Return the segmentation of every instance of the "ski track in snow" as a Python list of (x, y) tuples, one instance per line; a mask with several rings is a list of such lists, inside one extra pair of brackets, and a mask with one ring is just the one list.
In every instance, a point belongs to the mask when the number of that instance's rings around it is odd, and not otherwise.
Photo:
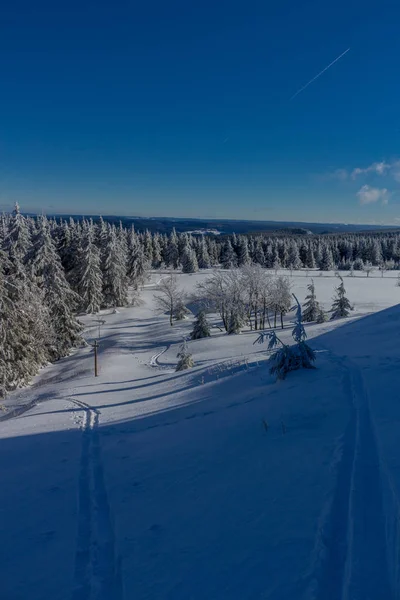
[(317, 581), (316, 590), (307, 596), (317, 600), (376, 600), (380, 598), (390, 600), (395, 598), (390, 582), (387, 555), (386, 525), (383, 504), (382, 473), (381, 464), (370, 411), (369, 399), (359, 367), (349, 361), (347, 357), (340, 358), (331, 355), (332, 360), (343, 370), (343, 391), (351, 404), (351, 416), (346, 430), (339, 443), (340, 459), (337, 466), (336, 487), (317, 544), (320, 549), (320, 561), (313, 578)]
[(98, 429), (99, 411), (87, 404), (69, 397), (70, 402), (81, 408), (84, 412), (78, 495), (78, 521), (77, 544), (75, 559), (75, 583), (72, 595), (72, 600), (123, 600), (120, 559), (115, 557), (115, 538), (114, 527), (105, 484), (104, 473)]
[(159, 352), (152, 356), (150, 360), (150, 366), (163, 372), (168, 373), (172, 373), (176, 372), (172, 365), (162, 365), (159, 363), (159, 359), (162, 355), (168, 351), (172, 344), (173, 343), (170, 343)]

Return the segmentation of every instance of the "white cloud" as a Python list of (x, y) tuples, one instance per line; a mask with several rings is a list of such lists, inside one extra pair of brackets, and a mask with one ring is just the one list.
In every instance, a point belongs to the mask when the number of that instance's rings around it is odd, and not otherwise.
[(363, 185), (357, 193), (358, 198), (361, 205), (369, 204), (378, 202), (380, 201), (383, 205), (388, 204), (390, 193), (386, 188), (380, 188), (372, 187), (368, 185)]
[(383, 175), (391, 169), (392, 165), (384, 161), (379, 162), (372, 163), (372, 164), (365, 168), (360, 168), (358, 167), (353, 170), (351, 175), (354, 180), (360, 175), (372, 173), (378, 175)]

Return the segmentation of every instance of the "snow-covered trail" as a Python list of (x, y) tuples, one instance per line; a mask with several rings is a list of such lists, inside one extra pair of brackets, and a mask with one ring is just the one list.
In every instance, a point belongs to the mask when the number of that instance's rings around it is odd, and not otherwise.
[(80, 401), (70, 398), (70, 402), (82, 408), (84, 414), (82, 440), (82, 447), (79, 477), (78, 502), (78, 513), (77, 517), (78, 527), (75, 563), (75, 588), (72, 596), (73, 600), (83, 600), (94, 598), (101, 600), (112, 598), (122, 600), (122, 586), (120, 568), (120, 560), (115, 557), (115, 538), (113, 520), (110, 509), (105, 482), (101, 448), (98, 429), (99, 419), (99, 411)]
[(317, 587), (311, 597), (318, 599), (326, 599), (361, 600), (367, 598), (392, 598), (387, 557), (386, 535), (382, 491), (382, 474), (375, 434), (371, 418), (369, 397), (363, 379), (362, 373), (357, 365), (346, 357), (339, 358), (331, 355), (330, 359), (337, 364), (342, 374), (342, 383), (343, 393), (350, 403), (351, 414), (346, 430), (340, 440), (338, 451), (340, 457), (336, 466), (336, 486), (320, 532), (319, 542), (324, 551), (316, 568)]

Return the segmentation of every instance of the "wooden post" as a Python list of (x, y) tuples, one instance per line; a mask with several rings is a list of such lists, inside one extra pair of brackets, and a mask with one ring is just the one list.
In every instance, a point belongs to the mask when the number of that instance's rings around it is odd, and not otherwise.
[(98, 375), (98, 349), (99, 345), (97, 341), (98, 340), (95, 340), (94, 345), (94, 361), (95, 377), (99, 376)]

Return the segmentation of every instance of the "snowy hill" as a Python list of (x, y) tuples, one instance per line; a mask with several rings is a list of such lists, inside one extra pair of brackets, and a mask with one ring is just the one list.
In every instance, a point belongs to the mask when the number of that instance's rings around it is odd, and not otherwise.
[[(4, 403), (4, 420), (0, 424), (1, 517), (0, 521), (2, 598), (59, 599), (226, 599), (392, 599), (399, 597), (399, 537), (400, 453), (398, 449), (399, 405), (396, 392), (400, 387), (398, 336), (400, 321), (399, 292), (392, 280), (355, 279), (345, 283), (359, 318), (307, 327), (311, 346), (317, 350), (317, 371), (294, 372), (278, 384), (268, 373), (265, 348), (253, 345), (255, 332), (230, 337), (213, 328), (211, 338), (190, 342), (196, 368), (175, 374), (177, 345), (191, 328), (191, 320), (170, 328), (167, 317), (154, 314), (153, 287), (146, 288), (143, 306), (104, 313), (101, 327), (100, 376), (95, 380), (90, 346), (45, 369), (30, 388), (10, 395)], [(333, 278), (315, 281), (322, 303), (330, 303)], [(303, 301), (307, 279), (294, 278), (296, 292)], [(201, 275), (180, 277), (182, 284), (191, 290)], [(97, 323), (88, 316), (89, 341), (97, 336)], [(285, 329), (282, 338), (289, 339), (291, 329)]]

